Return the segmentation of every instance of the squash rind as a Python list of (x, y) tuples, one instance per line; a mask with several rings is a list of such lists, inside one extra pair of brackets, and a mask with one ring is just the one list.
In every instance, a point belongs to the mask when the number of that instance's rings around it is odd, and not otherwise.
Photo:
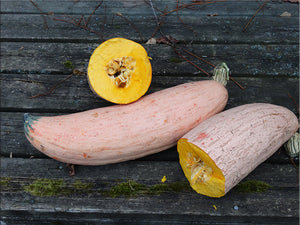
[[(60, 161), (73, 164), (88, 165), (99, 165), (115, 163), (138, 158), (161, 151), (176, 145), (177, 141), (181, 137), (191, 129), (206, 119), (223, 110), (227, 102), (228, 94), (226, 89), (216, 81), (211, 80), (187, 83), (153, 93), (143, 97), (136, 102), (126, 105), (117, 105), (105, 107), (67, 115), (48, 117), (41, 117), (34, 121), (25, 121), (24, 125), (25, 131), (28, 131), (26, 136), (33, 146), (50, 157)], [(28, 124), (31, 124), (31, 129), (27, 129)]]

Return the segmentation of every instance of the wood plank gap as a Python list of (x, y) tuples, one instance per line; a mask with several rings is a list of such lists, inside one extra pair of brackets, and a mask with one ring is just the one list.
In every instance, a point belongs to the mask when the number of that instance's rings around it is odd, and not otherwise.
[(100, 224), (107, 225), (119, 224), (126, 225), (154, 225), (158, 224), (171, 225), (185, 225), (196, 224), (200, 224), (223, 225), (234, 224), (238, 225), (267, 224), (282, 225), (291, 224), (299, 224), (299, 217), (287, 217), (251, 216), (226, 216), (222, 215), (214, 216), (207, 216), (201, 215), (197, 216), (193, 215), (163, 214), (137, 214), (115, 213), (104, 213), (82, 212), (75, 213), (67, 212), (42, 212), (28, 213), (28, 211), (20, 210), (4, 210), (2, 213), (2, 221), (8, 224), (21, 225), (37, 225), (60, 224), (77, 225), (78, 223), (82, 223), (92, 225), (96, 225)]
[[(222, 45), (250, 45), (248, 46), (255, 45), (284, 45), (282, 46), (289, 45), (299, 45), (299, 42), (287, 41), (283, 40), (279, 41), (281, 42), (275, 41), (243, 42), (237, 41), (205, 41), (193, 40), (192, 45), (190, 41), (185, 42), (184, 40), (178, 40), (179, 42), (177, 43), (178, 47), (182, 47), (195, 45), (217, 45), (215, 46)], [(0, 42), (23, 42), (32, 43), (30, 42), (37, 43), (82, 43), (80, 44), (89, 43), (96, 43), (100, 44), (101, 42), (100, 37), (98, 41), (98, 39), (71, 39), (51, 38), (0, 38)], [(143, 41), (142, 43), (140, 39), (131, 39), (131, 40), (141, 44), (145, 44), (148, 40)], [(163, 44), (155, 44), (158, 45), (165, 45)]]
[[(19, 113), (53, 113), (66, 114), (80, 112), (80, 110), (64, 109), (49, 109), (37, 108), (33, 109), (29, 108), (10, 108), (0, 107), (0, 112), (6, 113), (4, 112), (10, 113), (8, 112)], [(111, 105), (109, 102), (108, 105)]]

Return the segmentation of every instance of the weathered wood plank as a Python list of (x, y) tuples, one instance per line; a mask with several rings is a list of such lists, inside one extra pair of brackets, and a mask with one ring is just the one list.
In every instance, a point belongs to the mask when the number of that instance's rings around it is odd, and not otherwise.
[[(0, 129), (1, 140), (0, 145), (0, 155), (3, 157), (24, 158), (26, 159), (31, 158), (49, 158), (39, 151), (34, 148), (27, 140), (24, 134), (23, 127), (23, 113), (15, 113), (11, 112), (5, 113), (1, 112), (0, 115), (1, 120)], [(177, 150), (175, 145), (174, 147), (156, 154), (150, 155), (136, 160), (151, 161), (178, 161), (178, 155)], [(267, 161), (269, 163), (274, 163), (291, 164), (290, 159), (283, 148), (280, 148), (277, 152), (272, 155)], [(39, 115), (62, 115), (59, 113), (43, 114), (39, 113)], [(300, 159), (295, 157), (294, 162), (298, 164)]]
[[(233, 0), (226, 0), (228, 1), (218, 2), (211, 4), (202, 4), (198, 5), (193, 8), (190, 7), (179, 10), (180, 13), (192, 13), (195, 11), (201, 15), (212, 15), (216, 13), (219, 15), (226, 15), (230, 14), (235, 15), (245, 15), (251, 17), (256, 10), (261, 6), (260, 2), (248, 0), (239, 1)], [(46, 0), (39, 0), (35, 2), (43, 12), (46, 13), (67, 14), (65, 13), (82, 15), (91, 13), (99, 3), (98, 1), (88, 0), (83, 1), (63, 0), (53, 0), (50, 2)], [(106, 5), (107, 12), (118, 12), (118, 9), (130, 9), (125, 12), (135, 15), (139, 15), (141, 13), (147, 15), (152, 13), (149, 2), (145, 1), (127, 0), (104, 0), (98, 14), (104, 13), (100, 10)], [(39, 14), (39, 12), (31, 2), (26, 0), (1, 0), (1, 13), (6, 14), (20, 14), (24, 13), (29, 14)], [(283, 11), (289, 11), (294, 17), (298, 12), (297, 5), (283, 0), (273, 0), (267, 3), (261, 12), (258, 16), (262, 15), (265, 16), (276, 16)], [(177, 1), (167, 0), (152, 0), (154, 7), (158, 10), (158, 14), (167, 7), (168, 12), (177, 8)], [(179, 5), (190, 4), (193, 2), (189, 0), (181, 0)], [(172, 13), (176, 15), (176, 12)]]
[[(49, 91), (53, 85), (71, 73), (62, 63), (68, 60), (72, 61), (77, 69), (86, 71), (89, 58), (93, 51), (102, 40), (101, 35), (96, 35), (70, 24), (53, 20), (53, 18), (69, 19), (66, 14), (78, 19), (83, 15), (85, 20), (101, 1), (45, 0), (32, 0), (46, 13), (45, 18), (49, 29), (45, 29), (42, 17), (38, 9), (28, 0), (2, 0), (0, 5), (1, 9), (1, 72), (0, 157), (0, 189), (1, 225), (36, 224), (192, 224), (299, 224), (299, 183), (297, 171), (282, 148), (252, 172), (245, 180), (251, 179), (263, 181), (273, 186), (264, 193), (253, 193), (243, 194), (234, 189), (223, 198), (214, 199), (199, 195), (190, 189), (166, 192), (162, 194), (112, 197), (106, 194), (110, 189), (121, 182), (133, 181), (150, 186), (161, 183), (162, 176), (167, 176), (167, 184), (174, 182), (187, 182), (179, 165), (176, 147), (133, 161), (103, 166), (75, 166), (76, 175), (71, 177), (66, 164), (50, 159), (33, 148), (23, 134), (23, 112), (29, 112), (39, 115), (58, 115), (107, 106), (112, 104), (94, 95), (90, 90), (85, 76), (74, 76), (63, 83), (50, 95), (34, 99), (28, 97)], [(299, 99), (299, 5), (279, 0), (268, 1), (250, 24), (245, 33), (241, 30), (264, 1), (230, 1), (197, 6), (192, 10), (188, 8), (177, 11), (180, 18), (197, 33), (197, 36), (180, 22), (176, 12), (166, 15), (160, 29), (179, 40), (178, 46), (189, 50), (215, 64), (225, 61), (231, 70), (232, 76), (247, 89), (243, 91), (230, 81), (228, 88), (230, 97), (227, 108), (254, 102), (267, 102), (284, 106), (299, 114), (295, 105), (289, 94), (295, 99)], [(146, 1), (124, 0), (104, 0), (102, 5), (91, 18), (89, 27), (103, 35), (103, 39), (120, 36), (144, 43), (152, 34), (156, 27), (152, 9)], [(160, 45), (144, 45), (152, 59), (153, 79), (149, 93), (182, 83), (208, 78), (188, 63), (181, 60), (171, 47)], [(62, 179), (65, 187), (70, 192), (56, 196), (42, 197), (25, 192), (24, 187), (39, 178)], [(160, 1), (152, 0), (154, 6), (161, 10), (171, 10), (176, 8), (177, 1), (169, 0)], [(138, 33), (123, 19), (115, 15), (118, 11), (135, 24), (145, 40), (141, 41)], [(77, 190), (74, 185), (77, 181), (92, 184), (92, 189)], [(188, 58), (211, 74), (212, 68), (189, 56)], [(279, 16), (284, 12), (289, 12), (292, 16), (284, 17)], [(189, 0), (181, 0), (180, 4), (196, 2)], [(158, 32), (155, 37), (161, 37)], [(104, 17), (106, 21), (103, 28)]]
[[(258, 45), (210, 44), (205, 45), (197, 44), (190, 45), (183, 48), (201, 57), (214, 64), (226, 62), (231, 70), (232, 76), (280, 75), (289, 76), (299, 76), (299, 64), (298, 45)], [(4, 73), (39, 73), (43, 74), (48, 73), (61, 73), (65, 70), (63, 63), (68, 60), (72, 61), (76, 68), (86, 71), (90, 56), (98, 44), (94, 43), (45, 43), (11, 42), (3, 42), (1, 45), (1, 72)], [(182, 76), (186, 74), (199, 74), (198, 70), (186, 61), (182, 60), (170, 46), (162, 45), (145, 45), (148, 55), (152, 58), (152, 62), (153, 73), (159, 75), (171, 74), (177, 76)], [(208, 72), (212, 73), (212, 67), (193, 57), (186, 54), (179, 49), (178, 51), (192, 62), (201, 67)]]
[(172, 215), (168, 214), (164, 215), (148, 214), (124, 214), (118, 213), (104, 214), (88, 212), (82, 213), (75, 213), (70, 215), (69, 213), (49, 212), (32, 212), (29, 214), (25, 212), (16, 211), (8, 214), (6, 211), (4, 216), (2, 216), (3, 225), (51, 225), (55, 224), (74, 225), (82, 224), (95, 225), (103, 224), (106, 225), (114, 225), (118, 224), (127, 225), (155, 225), (159, 224), (170, 225), (186, 225), (195, 224), (226, 225), (230, 224), (241, 225), (266, 224), (287, 225), (285, 224), (294, 225), (299, 225), (299, 218), (289, 217), (281, 218), (283, 217), (274, 217), (260, 216), (256, 217), (252, 216), (251, 217), (245, 216), (207, 216), (203, 215), (199, 216), (189, 215)]
[[(219, 42), (258, 43), (262, 42), (293, 43), (298, 43), (298, 29), (299, 31), (298, 18), (299, 13), (297, 5), (281, 1), (269, 2), (257, 16), (253, 22), (248, 28), (246, 33), (241, 32), (243, 28), (260, 5), (258, 2), (250, 1), (226, 1), (224, 2), (194, 6), (193, 10), (187, 7), (177, 12), (183, 22), (194, 30), (193, 32), (186, 28), (179, 19), (176, 12), (170, 13), (164, 18), (164, 22), (161, 27), (165, 33), (170, 35), (179, 40), (201, 42)], [(91, 35), (86, 31), (80, 29), (72, 25), (57, 21), (53, 21), (53, 18), (60, 18), (69, 19), (62, 15), (68, 14), (79, 18), (84, 14), (86, 19), (99, 3), (94, 1), (58, 1), (54, 2), (42, 1), (37, 2), (43, 12), (50, 13), (50, 15), (45, 16), (48, 28), (46, 31), (43, 20), (37, 8), (28, 1), (2, 1), (1, 7), (2, 17), (2, 27), (1, 38), (8, 39), (26, 39), (30, 40), (39, 39), (80, 40), (84, 41), (89, 40), (99, 41), (99, 35)], [(96, 11), (95, 16), (89, 21), (90, 28), (101, 33), (104, 19), (106, 24), (102, 38), (106, 39), (117, 36), (121, 36), (135, 40), (141, 41), (139, 36), (133, 28), (123, 19), (114, 14), (119, 12), (132, 21), (142, 34), (145, 40), (151, 37), (152, 33), (156, 29), (156, 25), (151, 7), (144, 1), (104, 1), (101, 8)], [(153, 1), (154, 6), (161, 10), (165, 10), (167, 6), (169, 10), (176, 9), (177, 5), (176, 1)], [(292, 14), (288, 17), (280, 17), (281, 14), (286, 11)], [(182, 4), (190, 4), (192, 1), (181, 1)]]
[[(112, 105), (112, 104), (98, 97), (90, 90), (86, 76), (74, 76), (62, 83), (52, 94), (33, 99), (29, 99), (29, 97), (43, 93), (48, 92), (54, 84), (66, 77), (66, 75), (30, 74), (1, 74), (1, 106), (2, 110), (16, 111), (43, 112), (69, 112), (82, 111), (105, 106)], [(297, 108), (293, 101), (289, 96), (289, 94), (295, 99), (299, 99), (299, 78), (277, 77), (261, 77), (257, 78), (241, 77), (235, 79), (247, 88), (243, 91), (232, 82), (227, 85), (229, 93), (229, 99), (227, 108), (249, 103), (260, 102), (265, 102), (284, 106), (297, 113)], [(169, 87), (188, 82), (207, 79), (206, 77), (188, 76), (184, 77), (160, 76), (154, 76), (148, 93), (150, 93)]]
[[(192, 190), (172, 191), (153, 196), (141, 195), (129, 197), (124, 196), (112, 197), (103, 194), (102, 190), (108, 190), (118, 183), (130, 180), (150, 186), (160, 183), (163, 176), (167, 176), (167, 183), (186, 181), (178, 162), (152, 162), (134, 161), (104, 166), (84, 166), (76, 167), (76, 176), (69, 177), (68, 169), (63, 164), (53, 160), (39, 159), (17, 159), (1, 158), (1, 175), (7, 181), (1, 191), (1, 207), (3, 215), (8, 216), (16, 212), (33, 214), (36, 219), (44, 212), (58, 213), (65, 213), (71, 216), (74, 212), (78, 215), (91, 213), (108, 216), (117, 213), (121, 215), (152, 215), (157, 218), (166, 215), (174, 215), (198, 217), (252, 217), (279, 217), (285, 220), (291, 218), (297, 221), (299, 205), (297, 182), (297, 170), (291, 165), (262, 164), (251, 173), (245, 180), (249, 179), (260, 180), (273, 186), (264, 193), (240, 193), (236, 190), (232, 190), (224, 197), (217, 199), (201, 196)], [(84, 183), (92, 183), (92, 188), (85, 192), (73, 193), (47, 197), (34, 196), (24, 191), (24, 186), (28, 185), (38, 178), (63, 179), (65, 186), (70, 187), (78, 180)], [(238, 209), (233, 208), (238, 205)]]
[[(121, 163), (99, 166), (76, 166), (76, 176), (70, 176), (68, 167), (63, 163), (50, 159), (33, 159), (11, 158), (1, 158), (1, 176), (13, 178), (6, 185), (2, 185), (2, 193), (11, 192), (9, 186), (13, 185), (19, 193), (25, 190), (14, 183), (13, 179), (22, 186), (31, 183), (33, 180), (41, 178), (58, 179), (63, 179), (71, 184), (78, 179), (87, 182), (95, 180), (93, 192), (97, 189), (103, 188), (108, 189), (118, 183), (130, 180), (150, 185), (161, 183), (161, 177), (166, 176), (169, 183), (186, 180), (178, 162), (156, 161), (157, 162), (135, 161), (129, 161)], [(271, 185), (273, 190), (281, 188), (297, 188), (297, 169), (291, 164), (277, 164), (263, 163), (252, 172), (245, 180), (259, 180), (267, 183)], [(237, 190), (231, 190), (232, 193), (237, 194)], [(189, 190), (187, 191), (192, 193), (195, 191)], [(209, 199), (215, 198), (203, 197)], [(196, 194), (200, 197), (201, 195)]]
[[(149, 197), (145, 196), (133, 198), (120, 197), (118, 198), (104, 197), (100, 194), (87, 196), (81, 195), (79, 198), (75, 196), (61, 197), (37, 197), (24, 193), (2, 193), (1, 196), (2, 201), (1, 206), (2, 210), (2, 214), (9, 214), (11, 210), (19, 212), (25, 211), (30, 213), (32, 211), (65, 212), (69, 212), (69, 218), (74, 213), (82, 214), (90, 212), (95, 212), (101, 214), (115, 213), (122, 214), (135, 214), (163, 216), (165, 214), (209, 216), (216, 216), (220, 215), (225, 216), (263, 216), (274, 217), (278, 216), (284, 218), (292, 217), (297, 218), (299, 201), (298, 200), (298, 192), (296, 188), (292, 189), (287, 188), (283, 191), (271, 190), (262, 195), (252, 194), (244, 195), (231, 192), (228, 196), (229, 201), (225, 199), (212, 200), (196, 194), (192, 192), (169, 194)], [(236, 204), (239, 208), (238, 212), (233, 208)], [(215, 212), (213, 205), (219, 209)], [(268, 205), (273, 207), (265, 207), (267, 205)]]
[[(166, 18), (164, 23), (161, 28), (165, 34), (170, 35), (179, 41), (187, 43), (191, 42), (196, 43), (246, 43), (250, 44), (265, 43), (290, 44), (297, 44), (299, 39), (298, 17), (281, 17), (278, 15), (275, 17), (257, 17), (253, 23), (248, 27), (246, 32), (241, 31), (250, 18), (243, 16), (220, 16), (210, 17), (206, 15), (195, 15), (195, 12), (188, 15), (179, 16), (191, 29), (186, 28), (175, 15)], [(70, 20), (68, 17), (60, 15), (54, 16), (48, 16), (47, 23), (48, 29), (45, 29), (41, 15), (15, 14), (2, 14), (1, 39), (7, 41), (12, 40), (39, 41), (61, 41), (84, 42), (97, 42), (119, 36), (141, 42), (145, 42), (152, 37), (152, 35), (156, 29), (156, 24), (151, 15), (136, 15), (132, 18), (124, 12), (125, 15), (133, 22), (139, 33), (127, 22), (123, 19), (113, 13), (105, 20), (107, 24), (103, 27), (104, 15), (93, 16), (90, 23), (90, 29), (97, 32), (96, 34), (80, 28), (71, 24), (55, 20), (52, 18)], [(159, 31), (154, 37), (160, 37)], [(79, 20), (80, 16), (75, 17)], [(141, 40), (139, 32), (143, 39)]]

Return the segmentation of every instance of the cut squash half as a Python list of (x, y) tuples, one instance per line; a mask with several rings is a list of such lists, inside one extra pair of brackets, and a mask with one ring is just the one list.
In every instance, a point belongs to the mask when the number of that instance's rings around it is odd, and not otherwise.
[(295, 133), (299, 126), (297, 118), (293, 112), (284, 107), (265, 103), (253, 103), (232, 108), (214, 115), (192, 129), (179, 139), (177, 147), (181, 166), (192, 188), (199, 193), (211, 197), (222, 197), (227, 193), (258, 166), (273, 154)]
[(137, 100), (146, 93), (149, 88), (152, 78), (152, 69), (148, 54), (142, 45), (130, 40), (122, 38), (114, 38), (104, 42), (96, 48), (90, 58), (88, 69), (88, 79), (91, 89), (99, 96), (111, 102), (119, 104), (127, 104)]

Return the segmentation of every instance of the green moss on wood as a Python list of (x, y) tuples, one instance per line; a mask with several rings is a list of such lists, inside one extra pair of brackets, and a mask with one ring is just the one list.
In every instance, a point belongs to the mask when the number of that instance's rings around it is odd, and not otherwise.
[(244, 182), (243, 182), (239, 184), (235, 187), (235, 191), (236, 190), (241, 193), (262, 193), (267, 191), (267, 190), (272, 186), (264, 182), (255, 180), (249, 180)]
[(47, 196), (51, 196), (66, 195), (73, 194), (79, 192), (88, 192), (92, 187), (93, 189), (93, 184), (91, 183), (82, 182), (81, 180), (77, 180), (72, 184), (68, 184), (63, 181), (63, 179), (52, 179), (40, 178), (42, 179), (37, 179), (32, 183), (31, 184), (24, 187), (24, 189), (26, 192), (36, 196), (40, 196), (42, 197)]
[(129, 197), (136, 196), (141, 194), (145, 194), (146, 190), (147, 192), (147, 187), (146, 185), (131, 181), (126, 181), (128, 182), (123, 182), (116, 185), (110, 189), (107, 193), (107, 194), (112, 197), (123, 196), (121, 195)]
[(65, 194), (63, 195), (70, 194), (71, 192), (71, 190), (67, 188), (67, 187), (64, 182), (63, 179), (50, 179), (43, 178), (39, 179), (36, 179), (33, 183), (29, 185), (24, 187), (24, 190), (29, 193), (36, 196), (42, 196), (40, 197), (47, 196), (55, 196)]
[[(99, 193), (107, 195), (111, 197), (116, 197), (120, 196), (133, 197), (140, 195), (149, 195), (147, 196), (159, 195), (168, 192), (179, 192), (183, 191), (192, 190), (188, 182), (183, 182), (163, 183), (152, 185), (150, 186), (132, 181), (128, 181), (119, 183), (113, 187), (109, 190), (102, 190), (97, 193)], [(40, 178), (42, 179), (37, 179), (30, 184), (23, 187), (26, 192), (36, 196), (44, 197), (51, 196), (66, 195), (80, 193), (89, 193), (94, 186), (92, 183), (88, 183), (78, 180), (70, 184), (66, 184), (63, 179), (52, 179)]]
[(10, 177), (0, 177), (0, 187), (8, 187), (9, 183), (10, 183), (11, 179)]
[(70, 69), (74, 69), (74, 66), (72, 62), (70, 61), (66, 61), (63, 63), (65, 67)]
[(128, 182), (123, 182), (116, 185), (106, 192), (105, 193), (112, 197), (124, 196), (128, 197), (132, 197), (140, 195), (159, 195), (168, 192), (179, 192), (189, 190), (191, 190), (190, 186), (188, 182), (182, 182), (166, 183), (149, 186), (132, 181), (126, 181)]

